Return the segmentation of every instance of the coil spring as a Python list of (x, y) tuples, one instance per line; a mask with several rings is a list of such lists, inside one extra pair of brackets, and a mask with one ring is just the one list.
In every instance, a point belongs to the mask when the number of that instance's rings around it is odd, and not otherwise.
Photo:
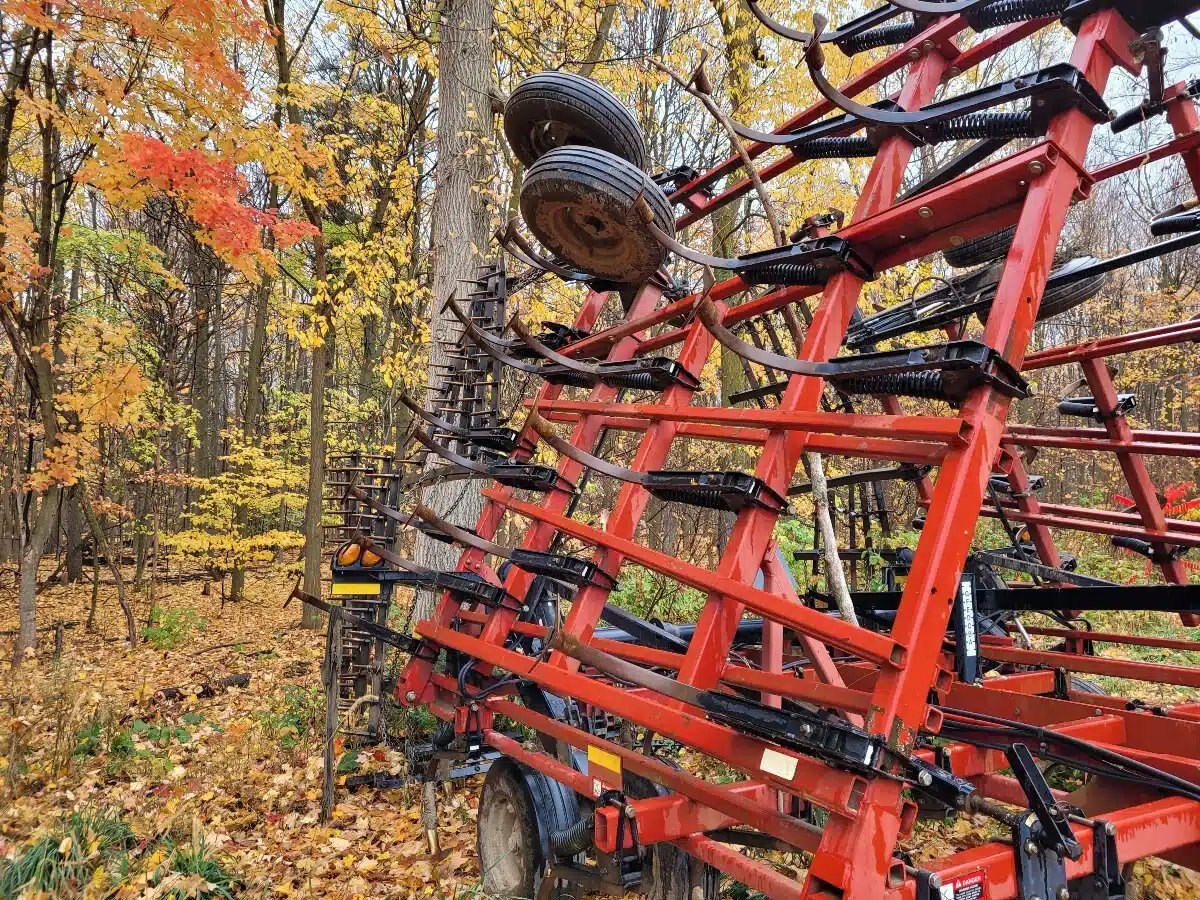
[(867, 395), (889, 395), (939, 400), (947, 399), (942, 372), (935, 370), (913, 372), (859, 376), (840, 380), (836, 383), (836, 387), (845, 393)]
[(592, 846), (594, 838), (594, 820), (593, 816), (587, 816), (565, 827), (551, 832), (549, 838), (552, 846), (557, 853), (566, 856), (574, 856), (586, 850)]
[(828, 280), (828, 273), (820, 270), (813, 264), (803, 263), (777, 263), (745, 272), (740, 276), (747, 284), (758, 285), (764, 284), (789, 286), (804, 285), (822, 285)]
[(804, 143), (795, 145), (790, 148), (793, 154), (799, 159), (870, 157), (876, 155), (877, 149), (867, 137), (837, 137), (817, 138)]
[(1010, 138), (1035, 137), (1032, 111), (1002, 112), (977, 112), (938, 123), (931, 129), (931, 139), (935, 142), (997, 138)]
[(979, 30), (1050, 16), (1060, 16), (1068, 8), (1070, 0), (997, 0), (999, 1), (969, 12), (966, 17), (974, 29)]
[(726, 509), (726, 503), (723, 494), (718, 490), (701, 486), (690, 488), (673, 488), (654, 491), (654, 495), (662, 500), (707, 509)]
[(851, 56), (861, 52), (880, 47), (905, 43), (918, 33), (918, 29), (914, 22), (885, 25), (852, 35), (837, 43), (838, 48), (845, 54)]

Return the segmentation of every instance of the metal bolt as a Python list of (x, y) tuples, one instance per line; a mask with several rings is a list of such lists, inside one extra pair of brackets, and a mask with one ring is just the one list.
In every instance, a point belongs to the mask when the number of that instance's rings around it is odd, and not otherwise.
[(955, 66), (951, 66), (948, 71), (948, 75), (952, 78), (961, 75), (962, 71), (959, 67)]
[(918, 213), (920, 217), (927, 219), (933, 217), (933, 212), (931, 208), (927, 206), (922, 206), (924, 207), (919, 208)]
[(1034, 841), (1030, 840), (1025, 843), (1025, 852), (1030, 855), (1038, 855), (1039, 851), (1037, 844)]
[(1115, 836), (1116, 832), (1116, 826), (1110, 822), (1105, 824), (1105, 833), (1109, 836)]
[(957, 235), (955, 235), (950, 238), (950, 242), (951, 246), (957, 247), (962, 245), (965, 241), (964, 237)]
[(410, 703), (415, 702), (418, 698), (418, 694), (414, 691), (411, 690), (405, 693), (405, 700)]
[(942, 883), (940, 876), (935, 873), (931, 873), (928, 879), (928, 885), (932, 890), (936, 890), (940, 888)]
[(636, 819), (637, 815), (636, 809), (630, 804), (626, 804), (623, 808), (623, 812), (626, 817), (630, 819)]
[(1040, 161), (1036, 160), (1029, 163), (1028, 170), (1031, 174), (1036, 176), (1042, 174), (1045, 170), (1045, 165)]
[(930, 39), (926, 39), (921, 46), (923, 50), (928, 51), (934, 49), (934, 42)]
[(921, 54), (920, 50), (917, 48), (913, 48), (908, 51), (908, 58), (915, 60), (919, 58)]
[(1057, 900), (1070, 900), (1070, 892), (1066, 886), (1063, 886), (1058, 889), (1057, 894)]
[(918, 782), (923, 786), (927, 787), (931, 785), (933, 781), (933, 777), (931, 773), (925, 770), (921, 770), (918, 775)]
[(1102, 711), (1099, 707), (1094, 709), (1094, 714), (1095, 716), (1099, 716), (1103, 715)]

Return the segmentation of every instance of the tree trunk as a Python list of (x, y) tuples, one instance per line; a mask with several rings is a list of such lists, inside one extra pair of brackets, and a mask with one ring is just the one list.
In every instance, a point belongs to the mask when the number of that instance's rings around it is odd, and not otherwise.
[(68, 584), (75, 584), (82, 580), (84, 572), (84, 564), (82, 522), (82, 514), (77, 487), (72, 487), (64, 496), (65, 504), (66, 580)]
[[(431, 216), (431, 251), (434, 257), (433, 275), (434, 323), (429, 355), (431, 396), (438, 390), (442, 369), (436, 367), (448, 359), (437, 341), (459, 333), (456, 318), (442, 309), (444, 301), (454, 296), (460, 279), (472, 277), (481, 260), (476, 253), (489, 245), (490, 215), (485, 190), (491, 178), (491, 148), (495, 133), (491, 103), (493, 64), (491, 40), (494, 13), (491, 0), (444, 0), (441, 18), (442, 24), (437, 54), (439, 72), (436, 185)], [(428, 487), (423, 498), (426, 505), (455, 524), (474, 526), (482, 507), (482, 496), (471, 482), (453, 481)], [(433, 569), (452, 568), (458, 557), (453, 547), (418, 536), (416, 560)], [(421, 591), (417, 599), (415, 616), (422, 618), (432, 610), (433, 594)]]
[[(323, 532), (322, 528), (325, 450), (325, 390), (330, 347), (333, 333), (331, 325), (321, 342), (314, 347), (311, 354), (310, 392), (309, 465), (308, 490), (304, 521), (304, 590), (314, 596), (321, 596), (321, 576), (323, 561)], [(324, 238), (319, 235), (314, 240), (314, 284), (323, 285), (327, 276)], [(305, 604), (302, 613), (301, 627), (318, 628), (324, 623), (320, 610)], [(328, 320), (328, 311), (323, 309), (317, 312)]]
[[(259, 426), (263, 408), (263, 387), (262, 368), (265, 350), (267, 318), (273, 281), (265, 276), (254, 292), (254, 316), (244, 374), (245, 394), (242, 433), (243, 442), (248, 445), (257, 443)], [(230, 600), (235, 601), (243, 598), (245, 587), (245, 570), (238, 565), (231, 572)], [(248, 511), (240, 505), (235, 514), (235, 529), (241, 536), (248, 522)], [(277, 189), (273, 185), (268, 208), (273, 210), (278, 206)]]
[(211, 252), (197, 240), (193, 240), (192, 253), (192, 271), (197, 329), (194, 343), (192, 401), (196, 414), (197, 447), (195, 455), (194, 472), (198, 477), (207, 478), (216, 474), (217, 445), (219, 428), (217, 421), (217, 405), (214, 395), (213, 337), (217, 324), (214, 320), (217, 310), (214, 285), (217, 279), (217, 264)]
[(19, 594), (19, 629), (14, 648), (14, 663), (20, 663), (27, 653), (35, 649), (37, 641), (36, 624), (36, 599), (39, 568), (47, 542), (56, 519), (59, 488), (55, 485), (43, 494), (27, 543), (21, 556)]
[(126, 623), (128, 643), (132, 649), (137, 646), (137, 631), (135, 619), (128, 597), (127, 589), (121, 570), (121, 545), (118, 541), (115, 552), (107, 540), (102, 525), (91, 506), (84, 483), (79, 482), (79, 504), (88, 523), (92, 534), (94, 552), (97, 558), (103, 555), (114, 578), (117, 590), (119, 604)]

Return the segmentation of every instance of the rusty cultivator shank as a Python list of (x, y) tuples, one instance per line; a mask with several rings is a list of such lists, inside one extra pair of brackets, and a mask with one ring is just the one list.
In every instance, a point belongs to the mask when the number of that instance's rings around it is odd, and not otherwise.
[[(676, 233), (755, 190), (738, 154), (702, 174), (685, 168), (651, 177), (639, 126), (616, 99), (590, 80), (552, 71), (527, 78), (506, 102), (505, 137), (526, 168), (517, 220), (496, 233), (503, 259), (448, 304), (462, 326), (451, 381), (434, 409), (416, 408), (422, 467), (341, 485), (359, 531), (334, 559), (335, 593), (351, 599), (397, 581), (439, 592), (434, 613), (400, 635), (372, 603), (341, 616), (344, 627), (407, 655), (394, 696), (441, 719), (429, 756), (487, 771), (479, 809), (480, 864), (486, 891), (510, 897), (582, 896), (584, 890), (684, 898), (713, 896), (721, 874), (769, 897), (922, 900), (1091, 900), (1124, 897), (1129, 863), (1153, 855), (1195, 866), (1200, 858), (1200, 702), (1154, 708), (1101, 693), (1087, 675), (1200, 688), (1200, 669), (1098, 655), (1095, 643), (1200, 651), (1189, 641), (1089, 631), (1082, 610), (1155, 610), (1200, 623), (1200, 587), (1189, 586), (1185, 552), (1200, 544), (1200, 523), (1169, 517), (1143, 462), (1147, 455), (1200, 457), (1197, 434), (1137, 430), (1108, 361), (1125, 353), (1200, 340), (1199, 320), (1027, 353), (1034, 324), (1090, 299), (1113, 270), (1200, 242), (1200, 216), (1187, 205), (1158, 219), (1144, 248), (1110, 260), (1055, 255), (1067, 212), (1101, 181), (1175, 155), (1200, 189), (1200, 127), (1192, 83), (1167, 84), (1160, 29), (1200, 4), (1117, 0), (899, 0), (832, 30), (819, 16), (804, 33), (751, 6), (762, 27), (802, 44), (821, 101), (766, 134), (737, 126), (752, 161), (782, 146), (757, 175), (765, 182), (814, 158), (869, 157), (858, 205), (843, 221), (815, 216), (785, 246), (726, 259), (693, 252)], [(811, 484), (801, 461), (809, 452), (864, 461), (828, 486), (856, 525), (842, 561), (881, 567), (887, 587), (852, 581), (853, 613), (795, 584), (772, 534)], [(1115, 454), (1133, 502), (1118, 512), (1039, 501), (1029, 447)], [(646, 545), (639, 525), (651, 500), (702, 509), (732, 525), (713, 570)], [(701, 614), (689, 624), (646, 621), (609, 602), (627, 562), (706, 595)], [(1054, 543), (1060, 528), (1102, 534), (1160, 569), (1165, 585), (1117, 585), (1082, 572)], [(1038, 31), (1060, 22), (1074, 35), (1070, 61), (966, 92), (954, 80)], [(921, 815), (981, 815), (993, 819), (992, 842), (919, 863), (898, 848)], [(887, 270), (939, 252), (953, 270), (933, 292), (868, 317), (857, 309), (863, 285)], [(1071, 366), (1087, 388), (1058, 407), (1077, 427), (1009, 425), (1010, 404), (1026, 395), (1031, 371)], [(505, 299), (544, 276), (580, 283), (588, 290), (573, 324), (506, 322)], [(397, 500), (436, 478), (477, 478), (487, 504), (473, 529), (454, 526), (419, 504), (400, 512)], [(1094, 130), (1123, 128), (1164, 113), (1175, 137), (1095, 170), (1085, 163)], [(868, 552), (865, 537), (890, 528), (881, 485), (918, 497), (920, 537), (912, 550)], [(750, 387), (725, 407), (692, 405), (705, 364), (719, 351), (741, 357)], [(745, 471), (669, 469), (672, 445), (693, 439), (744, 445)], [(392, 526), (459, 545), (458, 568), (436, 572), (395, 554)], [(1118, 116), (1101, 99), (1114, 69), (1149, 77), (1147, 101)], [(825, 56), (884, 47), (889, 54), (839, 90), (824, 77)], [(948, 162), (915, 185), (902, 183), (915, 147), (959, 141)], [(532, 386), (512, 428), (503, 427), (494, 393), (506, 379)], [(971, 546), (979, 516), (998, 517), (1011, 545), (981, 550)], [(575, 516), (588, 480), (610, 485), (608, 508)], [(770, 864), (769, 851), (806, 853), (807, 873), (800, 881)], [(852, 98), (891, 76), (903, 77), (898, 94), (869, 106)], [(678, 748), (721, 765), (720, 783), (676, 762)], [(1083, 787), (1068, 794), (1046, 782), (1048, 763), (1077, 772)], [(604, 457), (617, 432), (637, 446), (623, 466)], [(1055, 628), (1022, 624), (1029, 613), (1047, 614)]]

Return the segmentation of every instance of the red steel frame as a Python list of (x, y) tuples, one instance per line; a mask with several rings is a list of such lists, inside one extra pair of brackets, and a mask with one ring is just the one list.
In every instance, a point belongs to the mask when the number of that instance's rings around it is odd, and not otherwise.
[[(771, 537), (778, 514), (753, 507), (739, 515), (715, 572), (652, 550), (634, 540), (650, 495), (638, 484), (623, 484), (601, 529), (568, 516), (569, 495), (559, 490), (533, 503), (500, 486), (490, 488), (476, 531), (490, 540), (508, 515), (528, 521), (522, 547), (545, 551), (558, 533), (595, 546), (595, 563), (615, 578), (628, 560), (708, 592), (688, 652), (680, 654), (593, 637), (609, 592), (593, 586), (578, 590), (562, 628), (585, 643), (642, 665), (675, 671), (680, 682), (708, 689), (722, 685), (758, 690), (768, 704), (785, 697), (837, 708), (901, 752), (912, 752), (919, 731), (937, 732), (941, 717), (929, 703), (930, 685), (948, 705), (1014, 718), (1092, 740), (1194, 781), (1200, 773), (1200, 703), (1152, 714), (1076, 691), (1056, 700), (1051, 670), (1015, 671), (975, 686), (953, 682), (943, 647), (949, 616), (978, 516), (998, 513), (983, 501), (991, 471), (1007, 472), (1021, 495), (1028, 480), (1016, 448), (1041, 446), (1116, 453), (1136, 504), (1131, 511), (1088, 510), (1016, 497), (1007, 515), (1028, 525), (1043, 563), (1059, 564), (1052, 527), (1144, 537), (1158, 547), (1200, 545), (1200, 525), (1165, 518), (1141, 455), (1200, 456), (1196, 435), (1135, 430), (1122, 418), (1107, 418), (1102, 428), (1042, 428), (1005, 424), (1011, 400), (985, 386), (975, 390), (953, 418), (905, 414), (896, 400), (885, 400), (883, 415), (821, 412), (822, 380), (794, 375), (775, 409), (691, 407), (692, 390), (676, 385), (654, 403), (617, 403), (617, 390), (600, 385), (584, 400), (563, 400), (560, 387), (544, 384), (532, 403), (546, 419), (570, 425), (573, 446), (591, 451), (606, 428), (641, 434), (631, 469), (663, 468), (674, 439), (692, 437), (759, 446), (756, 476), (783, 494), (806, 451), (934, 464), (939, 477), (923, 495), (928, 514), (890, 635), (859, 628), (800, 604), (778, 564)], [(504, 647), (510, 634), (545, 635), (541, 627), (517, 621), (514, 610), (466, 609), (447, 593), (417, 630), (429, 644), (453, 649), (716, 757), (750, 777), (731, 785), (715, 785), (494, 694), (476, 710), (486, 743), (591, 798), (594, 779), (491, 728), (497, 713), (571, 746), (600, 748), (674, 793), (634, 802), (641, 843), (670, 842), (773, 898), (915, 898), (917, 885), (892, 853), (916, 814), (897, 781), (860, 777), (706, 719), (681, 702), (607, 683), (562, 653), (540, 661)], [(883, 270), (1010, 224), (1018, 229), (982, 339), (1020, 369), (1079, 364), (1102, 408), (1113, 409), (1116, 389), (1103, 361), (1107, 356), (1200, 338), (1200, 321), (1025, 355), (1061, 228), (1072, 200), (1086, 197), (1094, 181), (1118, 175), (1147, 159), (1180, 155), (1200, 190), (1200, 117), (1186, 98), (1167, 110), (1177, 138), (1147, 154), (1088, 173), (1083, 162), (1094, 123), (1078, 110), (1061, 114), (1042, 143), (909, 200), (895, 202), (913, 147), (902, 135), (885, 140), (872, 165), (853, 218), (839, 233)], [(847, 86), (852, 95), (911, 64), (897, 102), (910, 110), (930, 102), (941, 84), (1048, 24), (1040, 20), (1006, 28), (963, 53), (951, 42), (966, 22), (954, 15), (937, 22)], [(701, 372), (713, 349), (713, 338), (698, 319), (650, 337), (649, 331), (691, 310), (694, 296), (660, 306), (662, 290), (649, 284), (638, 293), (623, 323), (569, 346), (566, 354), (621, 360), (680, 344), (677, 359), (688, 371)], [(819, 293), (820, 297), (797, 357), (823, 362), (838, 353), (864, 281), (840, 272), (822, 288), (783, 288), (728, 307), (748, 287), (736, 277), (716, 285), (711, 293), (729, 326)], [(1052, 629), (1029, 630), (1066, 641), (1061, 651), (1024, 650), (1009, 640), (989, 639), (983, 653), (998, 661), (1200, 687), (1193, 669), (1083, 655), (1083, 639), (1199, 650), (1192, 642)], [(1103, 812), (1114, 828), (1122, 860), (1183, 853), (1200, 843), (1200, 802), (1131, 795), (1126, 807)], [(1128, 46), (1136, 36), (1114, 11), (1091, 15), (1080, 27), (1071, 60), (1101, 92), (1114, 66), (1141, 71)], [(808, 879), (800, 884), (704, 835), (732, 824), (750, 826), (813, 854)], [(1017, 895), (1012, 847), (997, 843), (961, 852), (928, 866), (944, 878), (984, 873), (993, 900)], [(467, 727), (454, 681), (416, 658), (407, 667), (396, 695)], [(995, 774), (1008, 763), (997, 753), (954, 743), (946, 750), (953, 769), (995, 799), (1025, 805), (1015, 781)], [(685, 227), (747, 192), (748, 177), (709, 197), (701, 189), (738, 170), (736, 156), (699, 177), (672, 196), (688, 208), (677, 224)], [(761, 669), (730, 660), (735, 631), (746, 609), (765, 617)], [(822, 830), (778, 811), (779, 793), (805, 799), (830, 811)], [(615, 851), (618, 810), (604, 806), (596, 810), (596, 848)], [(1067, 867), (1072, 878), (1092, 871), (1091, 830), (1081, 825), (1076, 832), (1085, 854)], [(797, 636), (808, 664), (784, 671), (784, 628)], [(575, 326), (592, 328), (608, 295), (592, 292), (585, 300)], [(458, 566), (497, 581), (480, 550), (467, 549)], [(781, 132), (814, 121), (833, 109), (823, 100), (786, 123)], [(504, 587), (523, 598), (533, 577), (513, 567)], [(797, 164), (790, 155), (760, 169), (766, 181)], [(1167, 558), (1161, 566), (1168, 581), (1186, 582), (1185, 566)], [(559, 474), (575, 483), (583, 466), (562, 457)], [(769, 150), (755, 143), (752, 159)]]

